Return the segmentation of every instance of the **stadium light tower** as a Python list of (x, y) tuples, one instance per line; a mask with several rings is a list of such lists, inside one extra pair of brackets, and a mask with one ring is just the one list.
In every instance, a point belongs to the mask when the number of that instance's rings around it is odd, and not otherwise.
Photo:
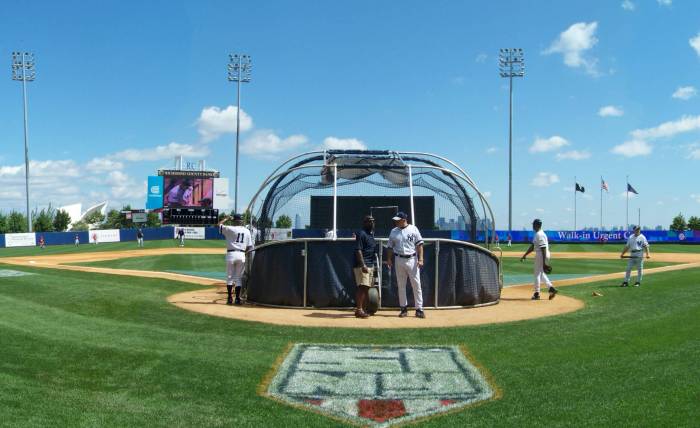
[(228, 81), (237, 83), (237, 108), (236, 139), (235, 162), (235, 180), (234, 203), (234, 212), (238, 214), (239, 169), (239, 150), (240, 128), (240, 118), (241, 114), (240, 103), (241, 83), (248, 83), (251, 79), (252, 62), (250, 55), (230, 54), (228, 68)]
[(502, 48), (499, 52), (499, 70), (501, 78), (509, 78), (509, 203), (508, 228), (509, 234), (512, 238), (512, 110), (513, 88), (513, 77), (524, 77), (525, 70), (523, 49), (519, 48)]
[(12, 52), (12, 78), (13, 80), (22, 82), (23, 103), (24, 134), (25, 164), (26, 210), (28, 228), (28, 232), (32, 231), (31, 213), (29, 207), (29, 166), (28, 143), (28, 110), (26, 82), (35, 80), (36, 73), (33, 53), (25, 52)]

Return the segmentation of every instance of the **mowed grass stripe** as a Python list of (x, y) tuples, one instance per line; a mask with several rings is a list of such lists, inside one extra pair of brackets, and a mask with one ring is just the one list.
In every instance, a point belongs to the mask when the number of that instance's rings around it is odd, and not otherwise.
[[(189, 289), (194, 285), (155, 279), (128, 278), (73, 272), (26, 269), (41, 276), (1, 279), (0, 298), (0, 410), (5, 424), (16, 426), (57, 425), (164, 426), (340, 426), (339, 422), (281, 405), (255, 395), (256, 387), (289, 342), (465, 345), (479, 363), (490, 371), (504, 398), (465, 411), (425, 422), (425, 426), (562, 425), (666, 425), (689, 426), (698, 418), (698, 337), (700, 301), (699, 269), (650, 275), (641, 288), (620, 289), (615, 281), (563, 288), (562, 292), (585, 300), (587, 306), (580, 311), (561, 316), (508, 324), (431, 330), (364, 331), (271, 326), (211, 317), (182, 311), (165, 302), (165, 295)], [(592, 289), (603, 291), (604, 297), (589, 297)]]

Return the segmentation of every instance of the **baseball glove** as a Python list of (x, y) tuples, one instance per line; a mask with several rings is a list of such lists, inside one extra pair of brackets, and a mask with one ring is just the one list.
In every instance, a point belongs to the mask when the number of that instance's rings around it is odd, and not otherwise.
[(552, 271), (552, 267), (549, 265), (545, 264), (543, 267), (543, 269), (546, 274), (550, 274)]

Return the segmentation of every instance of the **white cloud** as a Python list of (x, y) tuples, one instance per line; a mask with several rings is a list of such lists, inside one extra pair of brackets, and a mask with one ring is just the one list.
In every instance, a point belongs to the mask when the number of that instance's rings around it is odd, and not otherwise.
[[(627, 199), (628, 195), (627, 196), (628, 192), (626, 191), (624, 191), (619, 194), (619, 197), (623, 199)], [(633, 199), (637, 197), (637, 196), (635, 193), (629, 192), (629, 199)]]
[(537, 187), (548, 187), (559, 182), (560, 181), (558, 175), (552, 173), (546, 172), (539, 172), (531, 181), (530, 185)]
[(330, 136), (324, 139), (323, 144), (323, 148), (331, 150), (335, 149), (338, 150), (367, 150), (367, 146), (360, 140), (353, 138), (348, 138), (344, 139)]
[(124, 166), (122, 162), (116, 161), (106, 157), (96, 157), (89, 161), (86, 165), (86, 169), (91, 172), (96, 173), (106, 172), (114, 170), (121, 170)]
[(451, 79), (452, 84), (459, 86), (463, 86), (466, 80), (465, 77), (461, 76), (456, 76)]
[(110, 193), (111, 197), (119, 200), (132, 199), (143, 199), (146, 194), (146, 182), (140, 183), (125, 173), (117, 170), (111, 172), (107, 175), (106, 182), (110, 188)]
[(662, 6), (671, 6), (672, 4), (672, 0), (657, 0), (657, 3)]
[(567, 140), (559, 136), (553, 136), (546, 139), (536, 138), (533, 144), (528, 150), (532, 153), (547, 152), (559, 149), (570, 144)]
[(177, 156), (192, 157), (204, 157), (208, 156), (210, 152), (208, 147), (204, 145), (200, 145), (196, 146), (188, 144), (181, 144), (173, 142), (168, 144), (146, 149), (128, 149), (109, 156), (107, 157), (121, 161), (133, 161), (131, 162), (171, 159)]
[(601, 107), (598, 112), (598, 115), (602, 117), (619, 117), (624, 115), (624, 111), (619, 107), (609, 105), (607, 106)]
[(691, 47), (695, 50), (698, 55), (700, 56), (700, 32), (694, 37), (689, 39), (689, 43)]
[(650, 140), (667, 137), (672, 137), (678, 134), (692, 131), (700, 129), (700, 115), (696, 116), (683, 116), (680, 120), (666, 122), (652, 128), (642, 129), (638, 129), (631, 132), (632, 138), (639, 140)]
[(493, 154), (497, 152), (498, 150), (498, 148), (496, 147), (490, 147), (485, 150), (486, 154)]
[(300, 148), (308, 143), (308, 138), (303, 135), (293, 135), (283, 139), (270, 130), (258, 130), (248, 137), (241, 145), (240, 150), (244, 154), (263, 159), (274, 159), (279, 155)]
[(628, 157), (644, 156), (649, 155), (652, 151), (652, 146), (645, 141), (641, 140), (631, 140), (616, 146), (611, 150), (613, 153)]
[(700, 148), (696, 148), (691, 150), (688, 156), (689, 159), (698, 160), (700, 160)]
[[(225, 134), (232, 134), (236, 132), (237, 108), (231, 105), (223, 110), (216, 106), (206, 107), (201, 111), (200, 116), (197, 120), (198, 131), (201, 137), (201, 141), (205, 143), (216, 139)], [(240, 127), (241, 133), (250, 130), (253, 126), (253, 119), (241, 108)]]
[(632, 1), (628, 0), (624, 0), (621, 5), (621, 7), (625, 10), (630, 11), (634, 11), (636, 7), (634, 3)]
[(574, 68), (578, 68), (582, 67), (589, 75), (596, 76), (600, 74), (597, 68), (597, 58), (593, 57), (587, 57), (586, 53), (590, 50), (597, 44), (598, 40), (595, 36), (597, 28), (597, 22), (586, 23), (580, 22), (572, 25), (566, 30), (560, 34), (558, 38), (542, 53), (546, 55), (554, 53), (562, 53), (565, 65)]
[(672, 98), (684, 100), (687, 100), (697, 95), (697, 89), (692, 86), (686, 86), (682, 87), (678, 87), (676, 91), (672, 94)]
[(700, 194), (691, 194), (690, 196), (692, 200), (693, 198), (696, 202), (700, 203)]
[(18, 175), (21, 173), (24, 174), (24, 165), (19, 165), (15, 166), (0, 166), (0, 177), (6, 177)]
[(546, 211), (542, 208), (537, 208), (534, 210), (538, 213), (543, 213)]
[(483, 63), (487, 60), (488, 56), (488, 55), (484, 53), (480, 53), (476, 56), (475, 61), (475, 62), (479, 63)]
[(492, 196), (492, 192), (490, 191), (486, 191), (482, 192), (483, 196), (487, 198), (490, 198)]
[(590, 152), (586, 151), (571, 150), (571, 151), (561, 153), (557, 153), (556, 158), (558, 161), (565, 160), (584, 160), (590, 158), (591, 156)]

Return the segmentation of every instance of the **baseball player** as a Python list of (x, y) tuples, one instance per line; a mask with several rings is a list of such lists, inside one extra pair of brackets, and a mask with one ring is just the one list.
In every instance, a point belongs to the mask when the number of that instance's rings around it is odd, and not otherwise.
[(417, 227), (407, 223), (407, 214), (399, 211), (393, 218), (396, 227), (390, 232), (388, 244), (387, 264), (390, 270), (394, 264), (394, 255), (396, 256), (395, 266), (399, 296), (400, 311), (399, 318), (408, 316), (406, 290), (406, 279), (410, 279), (413, 290), (416, 311), (415, 315), (419, 318), (425, 318), (420, 278), (420, 268), (424, 266), (423, 251), (423, 239)]
[(375, 219), (370, 215), (364, 217), (363, 222), (363, 229), (355, 234), (356, 244), (355, 250), (356, 265), (354, 269), (354, 274), (356, 281), (357, 288), (356, 295), (356, 305), (355, 316), (358, 318), (366, 318), (369, 316), (364, 309), (368, 296), (368, 290), (373, 284), (376, 266), (377, 247), (374, 235)]
[[(220, 231), (224, 236), (227, 242), (226, 267), (227, 265), (227, 290), (228, 296), (227, 301), (227, 305), (232, 305), (234, 302), (232, 298), (232, 290), (235, 284), (235, 304), (240, 306), (241, 302), (240, 297), (242, 283), (241, 280), (245, 266), (246, 252), (250, 252), (253, 248), (251, 235), (249, 230), (242, 226), (242, 216), (239, 214), (234, 214), (233, 218), (227, 216), (219, 222)], [(232, 218), (235, 225), (231, 226), (225, 226), (224, 223)]]
[(634, 285), (636, 288), (640, 286), (643, 275), (643, 253), (645, 253), (648, 260), (650, 257), (649, 245), (645, 236), (641, 234), (641, 230), (639, 226), (635, 226), (633, 235), (630, 236), (620, 256), (623, 259), (628, 250), (630, 254), (628, 261), (624, 280), (620, 287), (627, 287), (631, 276), (631, 271), (633, 267), (637, 267), (637, 280)]
[(553, 299), (559, 291), (553, 286), (546, 273), (546, 271), (550, 270), (549, 266), (550, 254), (548, 243), (548, 239), (542, 228), (542, 221), (536, 218), (533, 222), (533, 229), (535, 233), (532, 243), (520, 260), (522, 263), (531, 252), (535, 251), (534, 276), (534, 293), (531, 300), (540, 300), (540, 286), (542, 281), (548, 286), (549, 294), (549, 300)]
[(178, 239), (180, 240), (179, 246), (182, 247), (186, 246), (185, 245), (185, 233), (184, 228), (180, 227), (177, 232)]
[(141, 228), (138, 228), (136, 236), (137, 238), (137, 246), (141, 248), (143, 247), (143, 240), (144, 236), (143, 232)]
[(75, 236), (74, 240), (74, 244), (76, 247), (79, 246), (80, 243), (79, 234), (76, 233)]

